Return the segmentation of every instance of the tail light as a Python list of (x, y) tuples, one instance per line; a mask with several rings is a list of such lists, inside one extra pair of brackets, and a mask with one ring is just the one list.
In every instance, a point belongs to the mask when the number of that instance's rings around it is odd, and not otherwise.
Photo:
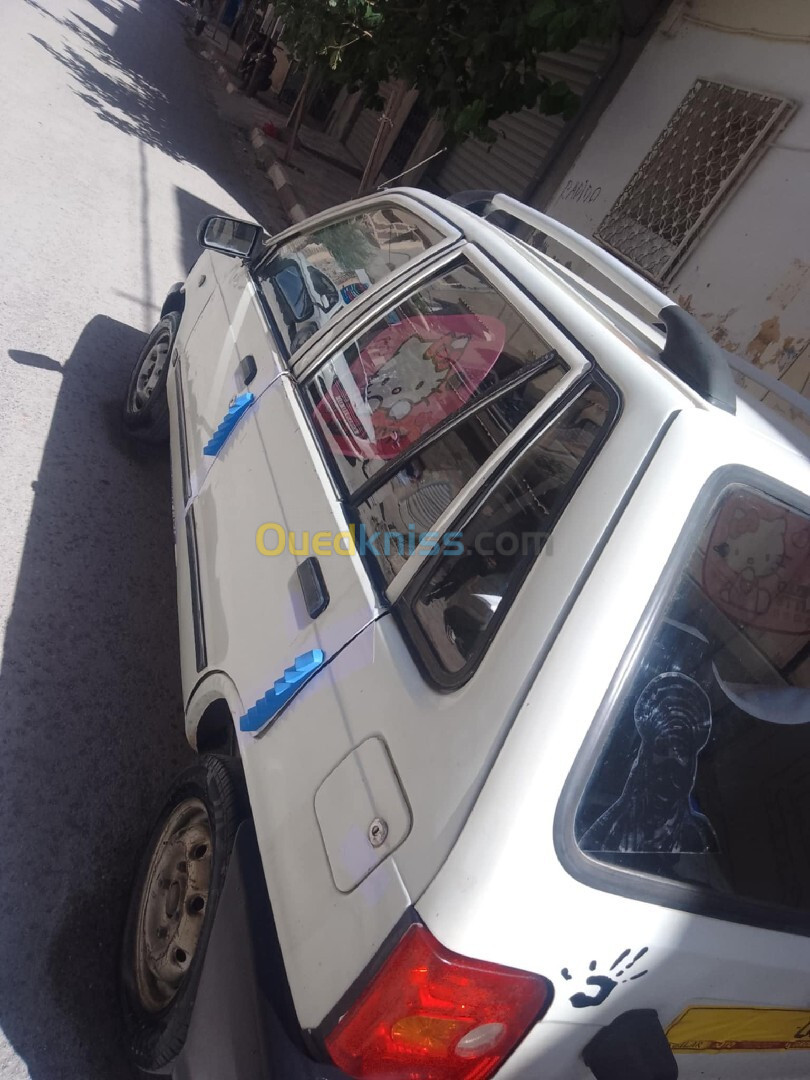
[(423, 925), (410, 925), (370, 984), (326, 1038), (326, 1046), (335, 1064), (352, 1077), (379, 1080), (483, 1080), (490, 1077), (549, 1006), (553, 992), (550, 982), (538, 975), (461, 956), (443, 947)]

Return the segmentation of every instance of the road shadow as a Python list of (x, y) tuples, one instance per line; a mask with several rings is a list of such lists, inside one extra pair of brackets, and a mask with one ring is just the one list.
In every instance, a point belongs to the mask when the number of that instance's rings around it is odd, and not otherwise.
[[(119, 415), (128, 373), (146, 335), (103, 315), (90, 320), (62, 368), (61, 384), (38, 478), (0, 667), (0, 813), (2, 817), (2, 872), (0, 876), (0, 1026), (35, 1080), (113, 1080), (132, 1076), (122, 1050), (116, 992), (120, 931), (137, 858), (165, 787), (191, 755), (184, 738), (178, 652), (168, 455), (161, 449), (131, 446), (120, 431)], [(9, 349), (16, 362), (58, 367), (50, 358)]]
[(110, 31), (77, 13), (69, 13), (61, 18), (47, 11), (35, 0), (24, 0), (30, 6), (45, 15), (60, 25), (63, 34), (58, 45), (37, 35), (30, 36), (72, 75), (72, 89), (104, 122), (179, 161), (189, 162), (204, 171), (257, 219), (264, 211), (247, 184), (222, 126), (212, 116), (212, 110), (201, 85), (198, 68), (201, 62), (184, 43), (182, 24), (193, 16), (193, 9), (167, 0), (141, 0), (137, 5), (121, 0), (120, 6), (101, 0), (87, 0), (97, 12), (114, 25)]
[(62, 373), (62, 364), (43, 354), (34, 353), (23, 350), (8, 349), (8, 354), (9, 358), (18, 364), (44, 370)]

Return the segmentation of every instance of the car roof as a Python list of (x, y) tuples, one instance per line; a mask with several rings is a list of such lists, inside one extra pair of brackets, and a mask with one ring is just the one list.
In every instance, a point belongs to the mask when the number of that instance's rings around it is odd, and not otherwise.
[[(705, 352), (708, 335), (701, 325), (659, 289), (596, 245), (538, 211), (506, 197), (482, 192), (471, 193), (479, 206), (487, 194), (494, 195), (489, 204), (496, 217), (495, 221), (456, 202), (419, 189), (399, 188), (390, 192), (408, 196), (442, 215), (473, 242), (495, 257), (504, 244), (555, 278), (625, 339), (635, 353), (655, 367), (663, 379), (671, 375), (674, 366), (666, 360), (667, 329), (657, 320), (662, 310), (675, 308), (693, 329), (695, 348)], [(810, 456), (810, 401), (759, 368), (713, 343), (705, 362), (728, 369), (732, 412), (737, 420), (791, 452)], [(540, 250), (503, 227), (504, 214), (561, 244), (566, 259), (564, 263), (552, 250)], [(673, 372), (695, 408), (702, 403), (694, 395), (695, 388), (679, 369)], [(585, 274), (572, 268), (572, 257), (585, 264)], [(752, 382), (765, 391), (761, 401), (749, 387)], [(717, 404), (701, 394), (706, 407), (714, 408)], [(688, 338), (679, 342), (681, 349), (690, 343)], [(611, 280), (605, 285), (606, 269)], [(611, 287), (618, 284), (618, 297)], [(599, 277), (598, 285), (591, 279)]]

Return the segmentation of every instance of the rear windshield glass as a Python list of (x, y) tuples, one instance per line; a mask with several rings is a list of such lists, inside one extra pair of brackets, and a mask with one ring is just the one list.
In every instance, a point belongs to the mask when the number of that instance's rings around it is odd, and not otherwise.
[(575, 830), (580, 849), (598, 861), (690, 884), (730, 896), (805, 910), (810, 906), (810, 866), (807, 825), (810, 820), (810, 516), (796, 508), (749, 487), (734, 484), (719, 501), (621, 693), (607, 739), (578, 808)]

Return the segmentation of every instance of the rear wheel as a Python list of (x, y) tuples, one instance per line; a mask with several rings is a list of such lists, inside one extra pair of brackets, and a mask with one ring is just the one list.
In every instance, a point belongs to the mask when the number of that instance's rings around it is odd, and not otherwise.
[(149, 336), (134, 366), (130, 379), (124, 404), (123, 423), (129, 434), (143, 441), (162, 442), (169, 438), (169, 421), (167, 384), (171, 353), (181, 316), (176, 312), (171, 312), (162, 318)]
[(124, 1017), (131, 1057), (139, 1068), (153, 1072), (175, 1059), (185, 1041), (205, 953), (241, 813), (240, 781), (233, 775), (232, 765), (218, 757), (208, 754), (179, 775), (171, 789), (151, 835), (136, 878), (124, 933), (121, 968)]

